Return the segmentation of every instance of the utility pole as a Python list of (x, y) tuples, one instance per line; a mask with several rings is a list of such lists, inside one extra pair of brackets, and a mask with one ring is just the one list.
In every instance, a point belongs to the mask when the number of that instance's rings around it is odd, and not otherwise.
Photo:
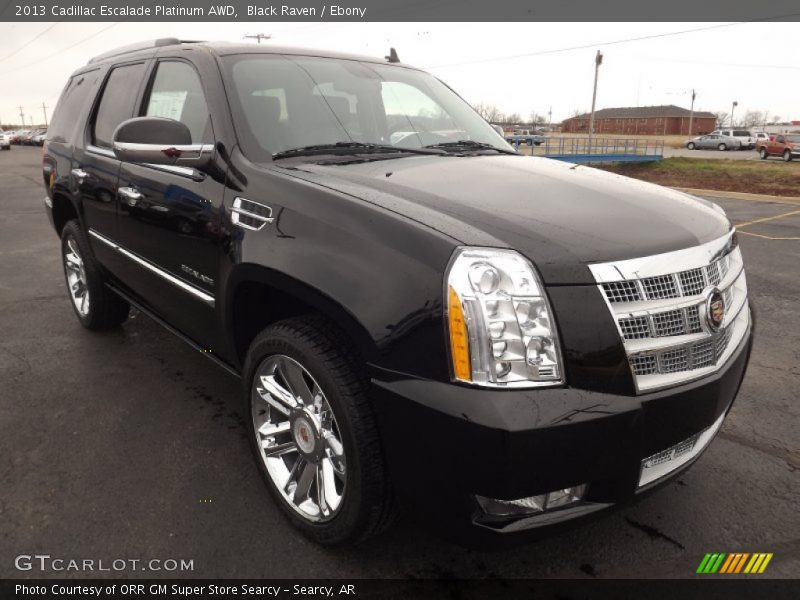
[(42, 106), (44, 118), (44, 122), (45, 126), (46, 129), (48, 127), (47, 110), (46, 104), (43, 101)]
[(591, 153), (592, 139), (593, 138), (594, 126), (595, 109), (597, 86), (598, 80), (599, 68), (602, 63), (603, 58), (602, 54), (598, 49), (595, 60), (595, 72), (593, 92), (591, 111), (589, 129), (588, 152)]
[(25, 127), (24, 114), (24, 107), (20, 105), (19, 107), (18, 105), (19, 111), (20, 109), (19, 115), (21, 119), (23, 128)]
[(693, 110), (696, 93), (694, 89), (692, 90), (691, 103), (690, 115), (689, 126), (689, 130), (688, 135), (691, 136), (693, 135), (693, 128), (692, 130), (693, 122)]
[(732, 129), (734, 126), (734, 111), (736, 106), (738, 106), (738, 101), (733, 101), (732, 105), (731, 114), (730, 125)]
[(552, 107), (549, 107), (548, 116), (548, 127), (551, 131), (552, 129)]
[(260, 44), (262, 39), (267, 40), (271, 39), (271, 34), (267, 34), (257, 33), (259, 34), (248, 35), (244, 35), (243, 38), (246, 39), (256, 39), (258, 43), (259, 44)]

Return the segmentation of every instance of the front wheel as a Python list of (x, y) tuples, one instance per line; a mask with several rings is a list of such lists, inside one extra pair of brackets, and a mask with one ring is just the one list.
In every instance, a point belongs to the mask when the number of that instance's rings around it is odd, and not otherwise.
[(337, 545), (356, 542), (375, 534), (387, 527), (393, 514), (393, 503), (376, 424), (366, 395), (367, 381), (360, 363), (343, 334), (333, 325), (322, 318), (309, 317), (282, 321), (269, 327), (256, 337), (247, 354), (244, 371), (245, 400), (251, 443), (259, 469), (273, 497), (294, 526), (315, 542), (326, 545)]
[(71, 220), (62, 229), (62, 259), (66, 283), (73, 308), (81, 324), (88, 329), (100, 330), (118, 326), (127, 319), (129, 312), (129, 304), (105, 287), (102, 273), (91, 252), (88, 241), (77, 220)]
[(792, 154), (790, 150), (786, 149), (783, 154), (783, 161), (788, 162), (792, 160)]
[(726, 151), (728, 148), (726, 144), (725, 143), (721, 143), (718, 145), (718, 149), (721, 151)]
[(691, 142), (687, 144), (687, 148), (690, 150), (695, 150), (696, 147), (694, 143)]
[(762, 160), (766, 160), (768, 157), (768, 152), (765, 148), (761, 148), (759, 151), (759, 155)]

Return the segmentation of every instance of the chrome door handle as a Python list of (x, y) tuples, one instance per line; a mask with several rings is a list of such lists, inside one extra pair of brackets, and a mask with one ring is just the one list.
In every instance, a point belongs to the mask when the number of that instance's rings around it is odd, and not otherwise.
[(144, 195), (135, 188), (131, 187), (119, 187), (118, 192), (119, 196), (126, 200), (135, 202), (144, 198)]
[(77, 180), (78, 184), (82, 184), (84, 179), (88, 178), (89, 173), (84, 170), (79, 168), (71, 169), (71, 175)]

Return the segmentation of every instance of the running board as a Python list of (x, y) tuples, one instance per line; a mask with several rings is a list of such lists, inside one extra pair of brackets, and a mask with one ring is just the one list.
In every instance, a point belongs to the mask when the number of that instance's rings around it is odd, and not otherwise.
[(155, 314), (129, 295), (110, 283), (105, 283), (106, 287), (126, 301), (131, 305), (157, 323), (205, 357), (234, 377), (241, 379), (241, 374), (230, 365), (207, 349), (202, 347), (193, 340), (169, 324), (160, 317)]

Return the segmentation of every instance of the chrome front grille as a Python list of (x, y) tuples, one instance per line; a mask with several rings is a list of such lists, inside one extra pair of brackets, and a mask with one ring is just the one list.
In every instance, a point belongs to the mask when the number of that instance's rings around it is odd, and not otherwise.
[[(749, 329), (750, 320), (746, 282), (740, 250), (736, 243), (735, 233), (731, 232), (719, 239), (699, 247), (638, 259), (591, 265), (592, 272), (618, 325), (638, 391), (643, 392), (678, 384), (712, 374), (725, 363)], [(720, 291), (725, 302), (725, 318), (717, 331), (710, 325), (706, 316), (708, 299), (714, 291)]]

